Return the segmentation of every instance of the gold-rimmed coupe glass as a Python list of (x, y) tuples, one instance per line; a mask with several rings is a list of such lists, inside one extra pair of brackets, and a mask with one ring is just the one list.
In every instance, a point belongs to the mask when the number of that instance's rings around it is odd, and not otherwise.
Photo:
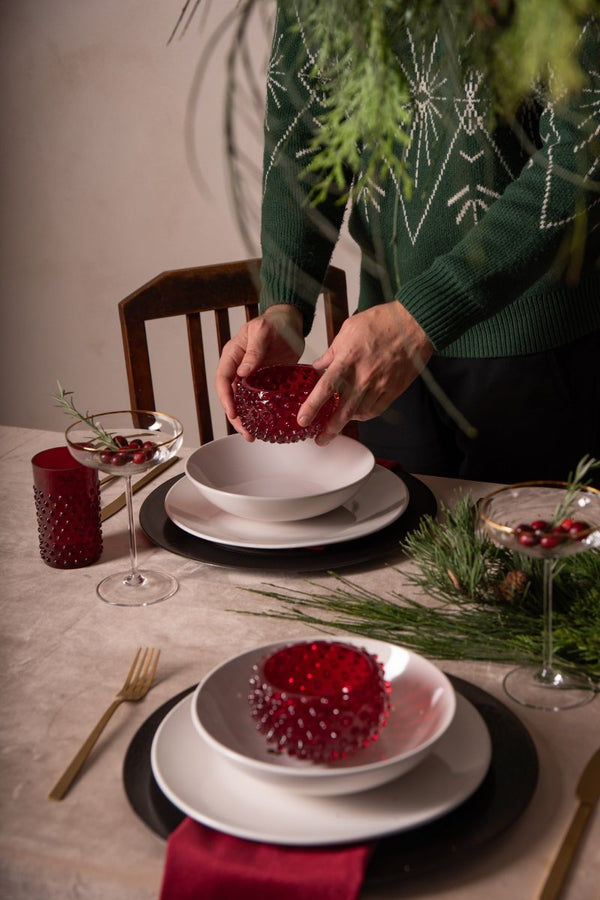
[(124, 479), (129, 538), (130, 560), (129, 570), (107, 576), (96, 588), (101, 599), (110, 604), (122, 606), (146, 606), (160, 602), (172, 596), (178, 588), (177, 580), (171, 574), (138, 568), (136, 535), (133, 508), (132, 477), (142, 474), (172, 457), (180, 449), (183, 438), (183, 428), (180, 422), (170, 415), (152, 411), (128, 410), (99, 413), (89, 416), (87, 421), (78, 421), (70, 426), (65, 433), (68, 448), (73, 456), (84, 465)]
[(511, 698), (527, 707), (551, 710), (561, 710), (583, 705), (595, 697), (594, 687), (586, 675), (558, 669), (553, 656), (552, 593), (554, 568), (557, 560), (579, 553), (600, 549), (600, 491), (590, 487), (581, 487), (575, 490), (567, 483), (542, 481), (513, 484), (496, 490), (479, 501), (479, 530), (499, 546), (533, 557), (541, 562), (543, 581), (542, 666), (521, 666), (508, 673), (504, 680), (504, 689)]

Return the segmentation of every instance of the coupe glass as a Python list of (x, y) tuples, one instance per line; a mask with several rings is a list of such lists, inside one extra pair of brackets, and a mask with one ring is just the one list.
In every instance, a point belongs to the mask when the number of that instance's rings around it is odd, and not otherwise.
[(141, 474), (172, 457), (182, 445), (183, 431), (181, 423), (172, 416), (157, 412), (131, 410), (98, 413), (88, 417), (87, 421), (78, 421), (65, 430), (67, 445), (72, 455), (82, 464), (124, 478), (130, 549), (130, 567), (128, 571), (107, 576), (97, 587), (97, 593), (106, 603), (123, 606), (146, 606), (165, 600), (174, 594), (179, 586), (176, 579), (169, 574), (138, 568), (136, 538), (133, 511), (132, 476)]
[(539, 709), (560, 710), (582, 705), (593, 699), (595, 693), (592, 683), (584, 675), (559, 671), (553, 660), (552, 591), (555, 560), (600, 547), (600, 491), (590, 487), (582, 487), (576, 490), (561, 482), (529, 482), (510, 485), (497, 490), (483, 498), (479, 505), (479, 522), (482, 531), (498, 545), (538, 559), (542, 564), (543, 586), (543, 631), (541, 667), (523, 666), (510, 671), (503, 681), (506, 693), (522, 705)]

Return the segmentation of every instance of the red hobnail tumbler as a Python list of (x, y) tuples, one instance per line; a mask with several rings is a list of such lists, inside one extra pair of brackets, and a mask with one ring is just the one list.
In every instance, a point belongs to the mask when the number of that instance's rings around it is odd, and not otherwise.
[(74, 459), (67, 447), (55, 447), (40, 452), (33, 457), (32, 462), (34, 485), (34, 495), (41, 557), (49, 566), (65, 569), (87, 566), (98, 560), (102, 552), (102, 540), (99, 483), (97, 470), (83, 465)]
[(371, 743), (385, 724), (389, 708), (389, 687), (385, 680), (383, 667), (376, 657), (362, 648), (336, 641), (317, 640), (298, 643), (282, 648), (255, 666), (250, 677), (249, 705), (258, 729), (274, 749), (303, 760), (324, 764), (345, 758)]
[(273, 443), (289, 443), (316, 437), (320, 433), (335, 411), (340, 400), (337, 394), (328, 399), (311, 424), (305, 427), (298, 426), (297, 415), (300, 407), (312, 391), (322, 374), (308, 364), (276, 365), (261, 368), (234, 383), (234, 391), (237, 414), (247, 431), (257, 439)]

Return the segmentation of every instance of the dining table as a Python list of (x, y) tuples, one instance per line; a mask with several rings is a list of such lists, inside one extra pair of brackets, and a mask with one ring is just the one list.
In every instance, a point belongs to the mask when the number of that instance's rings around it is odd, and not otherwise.
[[(153, 541), (138, 528), (139, 562), (170, 572), (180, 582), (177, 592), (164, 602), (144, 607), (115, 607), (99, 600), (95, 589), (102, 577), (127, 563), (129, 552), (126, 510), (103, 521), (103, 553), (98, 563), (79, 569), (52, 569), (40, 558), (33, 493), (31, 459), (39, 450), (64, 444), (63, 432), (4, 425), (0, 427), (1, 591), (1, 732), (0, 899), (9, 900), (158, 900), (167, 840), (140, 815), (126, 783), (125, 766), (133, 741), (154, 713), (231, 656), (271, 642), (301, 640), (316, 633), (300, 621), (264, 615), (276, 602), (255, 591), (273, 584), (285, 591), (332, 585), (331, 571), (274, 570), (270, 564), (234, 565), (178, 553)], [(412, 872), (399, 861), (397, 877), (365, 879), (361, 899), (432, 898), (443, 900), (535, 900), (577, 807), (576, 787), (583, 768), (600, 744), (600, 698), (578, 708), (556, 712), (521, 707), (504, 694), (502, 681), (508, 666), (487, 661), (433, 660), (446, 674), (475, 686), (508, 710), (531, 740), (537, 769), (530, 797), (513, 821), (469, 852), (435, 858), (438, 851), (433, 846), (429, 867)], [(136, 647), (160, 648), (161, 657), (154, 685), (142, 701), (120, 705), (68, 794), (59, 802), (48, 800), (49, 790), (119, 689)], [(411, 569), (411, 559), (399, 548), (387, 557), (348, 563), (342, 573), (353, 582), (385, 597), (396, 590), (425, 604), (433, 602), (402, 576)], [(565, 900), (600, 899), (600, 809), (594, 809), (560, 896)], [(475, 500), (493, 488), (492, 484), (416, 474), (415, 478), (434, 495), (440, 515), (466, 493)], [(174, 466), (159, 477), (165, 482), (182, 473), (191, 446), (182, 450)], [(158, 489), (159, 478), (135, 494), (136, 519), (142, 504)], [(103, 504), (123, 490), (119, 480), (101, 490)], [(518, 775), (521, 762), (517, 755), (509, 762)]]

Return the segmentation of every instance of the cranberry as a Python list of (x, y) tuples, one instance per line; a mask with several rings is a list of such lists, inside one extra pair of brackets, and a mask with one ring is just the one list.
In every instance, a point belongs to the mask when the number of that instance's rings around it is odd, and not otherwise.
[(580, 540), (585, 537), (585, 533), (589, 530), (589, 526), (586, 522), (577, 520), (576, 521), (572, 521), (568, 532), (570, 537), (575, 540)]
[(534, 546), (538, 544), (540, 539), (538, 535), (532, 531), (523, 531), (516, 536), (518, 540), (521, 545), (528, 547)]
[(130, 442), (123, 436), (117, 435), (113, 439), (118, 448), (117, 450), (105, 449), (100, 454), (100, 459), (103, 464), (108, 464), (116, 467), (120, 467), (132, 462), (137, 465), (141, 465), (153, 459), (156, 453), (156, 444), (151, 441), (142, 442), (140, 438), (134, 438)]
[(525, 547), (532, 547), (538, 544), (545, 549), (552, 549), (567, 540), (582, 540), (590, 530), (588, 523), (568, 517), (558, 524), (552, 525), (544, 520), (534, 520), (530, 524), (522, 523), (515, 527), (514, 532), (518, 542)]
[(563, 541), (566, 536), (556, 533), (548, 533), (540, 535), (539, 542), (542, 547), (546, 549), (552, 549), (557, 546)]
[(157, 450), (156, 444), (151, 441), (147, 441), (143, 443), (143, 448), (145, 455), (145, 461), (150, 461), (155, 457)]
[(549, 524), (547, 521), (539, 519), (541, 520), (534, 520), (531, 524), (532, 529), (538, 533), (543, 533), (549, 531)]

